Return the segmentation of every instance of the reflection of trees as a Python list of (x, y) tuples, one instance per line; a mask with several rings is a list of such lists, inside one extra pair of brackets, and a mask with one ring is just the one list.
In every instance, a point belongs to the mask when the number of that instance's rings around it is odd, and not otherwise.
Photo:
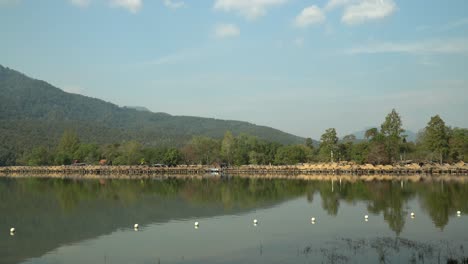
[(414, 192), (412, 192), (407, 188), (402, 188), (398, 185), (391, 183), (383, 184), (377, 183), (371, 191), (373, 198), (370, 202), (368, 206), (368, 210), (373, 213), (378, 213), (382, 212), (384, 217), (384, 221), (388, 222), (389, 226), (397, 235), (400, 234), (404, 226), (407, 213), (403, 208), (403, 207), (407, 202), (414, 194)]
[(436, 226), (442, 229), (447, 225), (450, 215), (455, 215), (457, 210), (461, 210), (463, 212), (467, 212), (468, 208), (468, 186), (467, 184), (460, 184), (439, 182), (441, 183), (428, 184), (424, 186), (417, 186), (421, 202), (421, 206), (430, 216)]
[(405, 183), (404, 188), (400, 186), (399, 182), (390, 182), (386, 181), (378, 182), (364, 182), (346, 183), (339, 187), (335, 186), (333, 192), (329, 181), (321, 182), (309, 183), (307, 189), (307, 198), (310, 202), (316, 190), (320, 193), (322, 201), (322, 207), (329, 215), (336, 215), (338, 211), (341, 200), (353, 203), (360, 201), (368, 203), (368, 211), (375, 214), (381, 213), (391, 229), (398, 235), (403, 230), (408, 213), (404, 208), (409, 201), (415, 197), (419, 197), (422, 209), (426, 211), (436, 226), (440, 228), (445, 227), (448, 223), (450, 215), (455, 215), (458, 209), (465, 213), (468, 209), (468, 185), (454, 182), (446, 183)]
[[(81, 181), (77, 180), (45, 179), (30, 178), (18, 180), (4, 179), (0, 180), (0, 210), (6, 212), (12, 209), (10, 204), (16, 204), (15, 213), (29, 215), (28, 210), (35, 213), (34, 207), (39, 205), (47, 196), (47, 202), (51, 208), (55, 206), (65, 214), (74, 213), (85, 204), (90, 206), (99, 201), (100, 205), (118, 206), (124, 208), (135, 208), (146, 199), (150, 204), (161, 203), (165, 199), (180, 200), (195, 208), (219, 208), (224, 211), (242, 210), (270, 205), (295, 197), (306, 195), (308, 201), (312, 204), (314, 194), (318, 192), (321, 197), (322, 207), (329, 215), (337, 215), (342, 200), (352, 204), (359, 201), (367, 203), (368, 211), (375, 214), (382, 213), (384, 219), (392, 230), (398, 235), (403, 230), (408, 213), (405, 209), (406, 204), (414, 197), (418, 197), (422, 208), (431, 218), (435, 225), (440, 228), (444, 228), (447, 224), (451, 215), (455, 215), (457, 210), (468, 212), (468, 185), (459, 183), (406, 183), (402, 189), (399, 182), (362, 182), (335, 184), (333, 189), (330, 181), (307, 182), (295, 180), (280, 180), (246, 179), (233, 177), (228, 180), (211, 179), (197, 180), (177, 180), (171, 179), (162, 181), (152, 180), (91, 180)], [(168, 208), (166, 214), (169, 215), (178, 208)]]
[(340, 193), (332, 188), (333, 183), (329, 182), (322, 182), (319, 186), (319, 192), (321, 196), (322, 200), (322, 206), (325, 211), (327, 211), (328, 214), (333, 215), (337, 215), (339, 207), (339, 205)]

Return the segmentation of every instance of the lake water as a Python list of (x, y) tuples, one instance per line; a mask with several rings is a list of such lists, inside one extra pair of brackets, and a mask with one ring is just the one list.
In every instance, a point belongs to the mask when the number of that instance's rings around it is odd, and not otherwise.
[[(468, 256), (468, 184), (453, 182), (416, 183), (395, 181), (375, 182), (311, 182), (292, 180), (206, 179), (182, 180), (88, 180), (80, 181), (56, 179), (15, 179), (1, 178), (0, 183), (0, 263), (235, 263), (449, 263), (453, 260), (459, 263)], [(10, 227), (16, 227), (15, 235), (10, 235)], [(139, 223), (139, 229), (135, 232), (133, 225)], [(258, 225), (253, 224), (253, 219), (258, 219)], [(199, 222), (199, 227), (195, 229), (194, 222)]]

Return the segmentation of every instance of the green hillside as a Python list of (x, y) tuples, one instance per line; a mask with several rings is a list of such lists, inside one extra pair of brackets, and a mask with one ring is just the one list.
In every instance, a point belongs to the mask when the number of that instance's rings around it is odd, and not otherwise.
[(80, 95), (67, 93), (43, 81), (34, 79), (6, 67), (0, 66), (0, 151), (13, 148), (16, 152), (39, 145), (55, 145), (65, 129), (70, 128), (75, 130), (83, 142), (94, 142), (100, 144), (121, 142), (131, 140), (136, 140), (148, 146), (181, 146), (195, 135), (201, 135), (216, 138), (221, 138), (228, 129), (235, 135), (246, 133), (265, 140), (286, 144), (304, 143), (304, 139), (269, 127), (259, 126), (245, 122), (186, 116), (174, 116), (164, 113), (155, 113), (133, 109), (129, 107), (120, 107), (114, 104), (98, 99)]

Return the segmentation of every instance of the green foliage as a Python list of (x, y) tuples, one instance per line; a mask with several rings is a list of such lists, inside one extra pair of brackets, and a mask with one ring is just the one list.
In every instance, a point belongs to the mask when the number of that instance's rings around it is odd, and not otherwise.
[(85, 163), (90, 164), (96, 163), (100, 158), (99, 146), (96, 144), (90, 144), (82, 143), (84, 144), (80, 144), (74, 154), (74, 158), (81, 162)]
[(50, 165), (53, 163), (53, 159), (52, 155), (49, 150), (48, 151), (47, 147), (42, 146), (41, 146), (33, 148), (30, 152), (25, 153), (22, 158), (20, 158), (18, 163), (22, 165), (36, 166), (45, 165)]
[(275, 159), (275, 163), (279, 165), (295, 164), (307, 162), (310, 158), (312, 154), (312, 150), (309, 148), (303, 145), (291, 145), (289, 146), (284, 146), (279, 148)]
[(194, 136), (190, 142), (184, 152), (186, 159), (189, 163), (202, 164), (211, 164), (215, 162), (219, 161), (220, 147), (220, 142), (214, 139), (202, 136)]
[(337, 154), (338, 147), (337, 142), (338, 144), (338, 139), (337, 134), (335, 128), (330, 128), (325, 131), (325, 132), (321, 137), (320, 149), (319, 152), (320, 160), (325, 161), (329, 161), (333, 162), (334, 161)]
[(395, 109), (391, 109), (393, 110), (386, 116), (384, 123), (381, 126), (381, 132), (384, 136), (389, 137), (393, 137), (400, 138), (402, 133), (405, 131), (402, 128), (402, 123), (400, 115), (397, 113)]
[(226, 131), (226, 132), (223, 139), (221, 143), (221, 155), (224, 160), (229, 164), (231, 164), (233, 160), (233, 156), (235, 141), (234, 137), (230, 131)]
[[(400, 147), (403, 138), (402, 134), (404, 131), (402, 128), (402, 123), (400, 115), (396, 111), (394, 108), (391, 112), (387, 115), (384, 122), (381, 126), (381, 133), (384, 137), (385, 150), (388, 157), (380, 161), (385, 163), (398, 160)], [(376, 146), (374, 150), (381, 155), (381, 146)]]
[(180, 151), (178, 149), (174, 148), (171, 148), (167, 150), (164, 156), (164, 163), (170, 166), (174, 166), (180, 164), (180, 163), (182, 160), (182, 155)]
[(445, 123), (441, 118), (437, 115), (432, 117), (425, 128), (425, 132), (423, 138), (423, 143), (426, 148), (433, 153), (436, 153), (441, 164), (449, 151), (449, 140), (448, 129), (445, 125)]
[(468, 129), (456, 128), (455, 128), (451, 131), (449, 139), (449, 157), (452, 162), (461, 161), (468, 162)]

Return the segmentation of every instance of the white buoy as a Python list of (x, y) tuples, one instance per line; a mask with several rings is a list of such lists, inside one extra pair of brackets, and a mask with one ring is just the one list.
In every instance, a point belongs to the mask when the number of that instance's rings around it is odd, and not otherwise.
[(16, 230), (14, 230), (16, 229), (12, 227), (11, 229), (10, 227), (10, 234), (14, 234)]
[(138, 229), (139, 227), (139, 225), (138, 224), (134, 224), (134, 229)]
[(315, 222), (316, 218), (315, 220), (315, 217), (312, 217), (311, 220), (311, 222)]
[(457, 211), (457, 216), (460, 217), (461, 215), (461, 211)]
[(258, 224), (258, 220), (256, 219), (254, 219), (253, 222), (255, 225)]
[(196, 228), (199, 226), (199, 222), (195, 222), (194, 225)]
[(410, 216), (411, 214), (411, 218), (414, 218), (415, 217), (415, 213), (413, 212), (411, 212)]
[(367, 219), (370, 217), (367, 215), (365, 215), (364, 218)]

